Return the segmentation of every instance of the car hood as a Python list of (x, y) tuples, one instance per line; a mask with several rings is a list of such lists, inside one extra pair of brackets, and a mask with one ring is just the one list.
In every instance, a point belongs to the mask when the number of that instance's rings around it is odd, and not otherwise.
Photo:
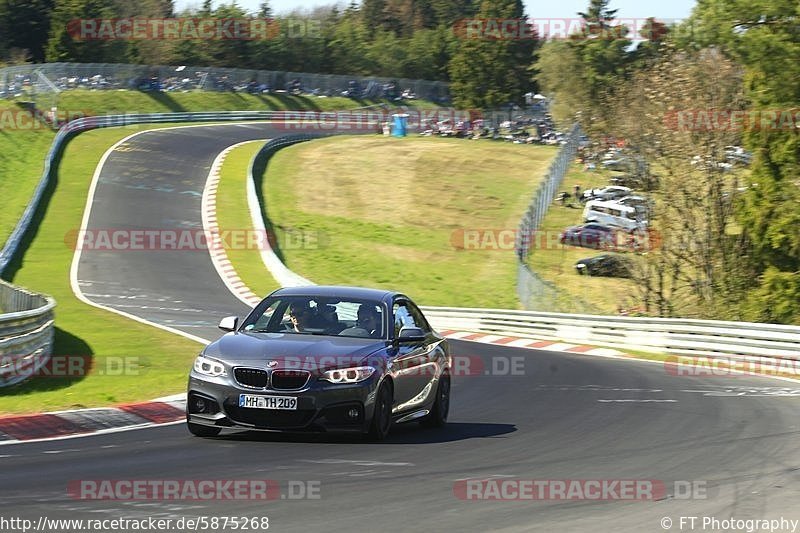
[(358, 364), (368, 357), (387, 348), (385, 340), (344, 337), (309, 335), (285, 333), (229, 333), (207, 346), (203, 355), (216, 358), (233, 365), (252, 365), (258, 367), (266, 367), (271, 360), (276, 362), (270, 368), (281, 368), (314, 370), (332, 368), (341, 368)]

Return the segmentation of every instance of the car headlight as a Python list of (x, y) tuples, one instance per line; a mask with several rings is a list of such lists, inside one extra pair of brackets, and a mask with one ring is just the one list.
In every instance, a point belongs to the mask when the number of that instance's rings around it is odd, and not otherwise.
[(376, 369), (370, 366), (364, 366), (360, 367), (356, 367), (341, 369), (330, 370), (323, 373), (321, 378), (335, 384), (356, 383), (366, 380), (374, 373)]
[(227, 376), (227, 372), (224, 365), (220, 362), (200, 355), (194, 360), (194, 370), (201, 374), (213, 377)]

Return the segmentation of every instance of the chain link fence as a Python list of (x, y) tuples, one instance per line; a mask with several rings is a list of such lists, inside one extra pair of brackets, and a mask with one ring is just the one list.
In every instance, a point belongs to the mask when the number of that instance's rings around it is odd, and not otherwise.
[(597, 312), (595, 308), (587, 303), (565, 294), (555, 285), (544, 280), (528, 267), (528, 260), (533, 249), (531, 245), (542, 222), (574, 159), (580, 143), (581, 131), (580, 125), (576, 123), (572, 127), (564, 144), (551, 164), (544, 179), (534, 194), (527, 210), (520, 223), (515, 248), (518, 260), (517, 290), (519, 299), (527, 310), (571, 313), (578, 312), (588, 313)]
[[(37, 95), (73, 89), (108, 90), (122, 89), (148, 91), (227, 91), (269, 94), (281, 91), (300, 95), (339, 96), (343, 95), (356, 98), (423, 99), (442, 104), (450, 103), (449, 84), (444, 82), (398, 78), (368, 77), (228, 68), (177, 66), (157, 66), (122, 64), (45, 63), (16, 66), (0, 69), (0, 97), (6, 98)], [(50, 86), (42, 80), (42, 76), (52, 81)]]

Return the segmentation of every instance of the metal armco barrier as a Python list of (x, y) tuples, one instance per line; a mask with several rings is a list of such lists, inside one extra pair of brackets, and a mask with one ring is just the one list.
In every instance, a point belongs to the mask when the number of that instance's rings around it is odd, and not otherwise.
[[(52, 298), (27, 291), (0, 280), (0, 354), (0, 387), (12, 385), (23, 381), (34, 374), (49, 361), (52, 352), (54, 333), (54, 308), (56, 303)], [(51, 172), (66, 140), (71, 136), (79, 132), (97, 128), (147, 123), (262, 120), (281, 118), (285, 116), (283, 112), (204, 112), (200, 113), (175, 113), (120, 115), (82, 118), (70, 122), (59, 130), (45, 158), (43, 174), (27, 207), (0, 253), (0, 275), (5, 270), (18, 250), (49, 184), (51, 179)]]
[[(267, 233), (266, 224), (261, 212), (266, 213), (266, 206), (262, 205), (262, 200), (257, 193), (255, 182), (256, 177), (262, 173), (271, 158), (279, 149), (320, 137), (318, 135), (299, 134), (280, 137), (268, 141), (255, 155), (248, 166), (247, 189), (248, 206), (250, 211), (253, 228), (258, 232)], [(295, 286), (314, 285), (312, 282), (290, 270), (280, 259), (270, 246), (269, 248), (260, 250), (262, 261), (274, 278), (283, 286)]]
[[(0, 388), (21, 382), (47, 363), (52, 352), (53, 336), (53, 316), (54, 300), (16, 287), (0, 280), (0, 358)], [(282, 120), (289, 121), (298, 120), (298, 111), (235, 111), (229, 112), (162, 113), (113, 115), (81, 118), (71, 121), (60, 128), (45, 158), (43, 174), (26, 209), (0, 252), (0, 276), (4, 272), (17, 252), (51, 181), (51, 173), (65, 143), (74, 134), (93, 129), (150, 123), (248, 121)], [(339, 111), (339, 120), (351, 120), (359, 124), (372, 119), (368, 111)], [(270, 152), (281, 146), (312, 138), (316, 135), (296, 135), (276, 139), (269, 147)]]
[[(190, 122), (209, 122), (232, 121), (296, 120), (298, 112), (284, 111), (234, 111), (226, 112), (160, 113), (111, 115), (81, 118), (71, 121), (60, 128), (45, 158), (43, 174), (25, 211), (0, 252), (0, 276), (4, 272), (18, 248), (50, 181), (51, 169), (64, 144), (71, 136), (80, 132), (103, 127), (117, 127), (149, 123)], [(352, 121), (365, 120), (366, 112), (362, 113), (352, 112)], [(347, 118), (347, 112), (341, 112), (340, 116)]]
[(53, 340), (53, 326), (55, 302), (52, 298), (27, 291), (0, 280), (0, 309), (3, 313), (0, 317), (0, 387), (11, 385), (21, 382), (40, 369), (49, 359), (52, 352)]
[(435, 307), (427, 307), (423, 310), (435, 328), (516, 335), (581, 343), (637, 349), (666, 354), (688, 355), (761, 356), (800, 360), (800, 326), (793, 326), (740, 322), (710, 321), (691, 319), (671, 319), (567, 314), (495, 309), (478, 309)]

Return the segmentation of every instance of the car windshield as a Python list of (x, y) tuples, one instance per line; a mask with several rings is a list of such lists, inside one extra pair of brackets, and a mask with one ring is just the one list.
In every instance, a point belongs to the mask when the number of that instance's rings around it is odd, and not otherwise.
[(386, 338), (386, 313), (382, 304), (377, 301), (308, 296), (271, 297), (262, 302), (245, 321), (242, 328), (244, 332), (263, 333), (282, 333), (304, 335), (328, 335), (382, 339)]

